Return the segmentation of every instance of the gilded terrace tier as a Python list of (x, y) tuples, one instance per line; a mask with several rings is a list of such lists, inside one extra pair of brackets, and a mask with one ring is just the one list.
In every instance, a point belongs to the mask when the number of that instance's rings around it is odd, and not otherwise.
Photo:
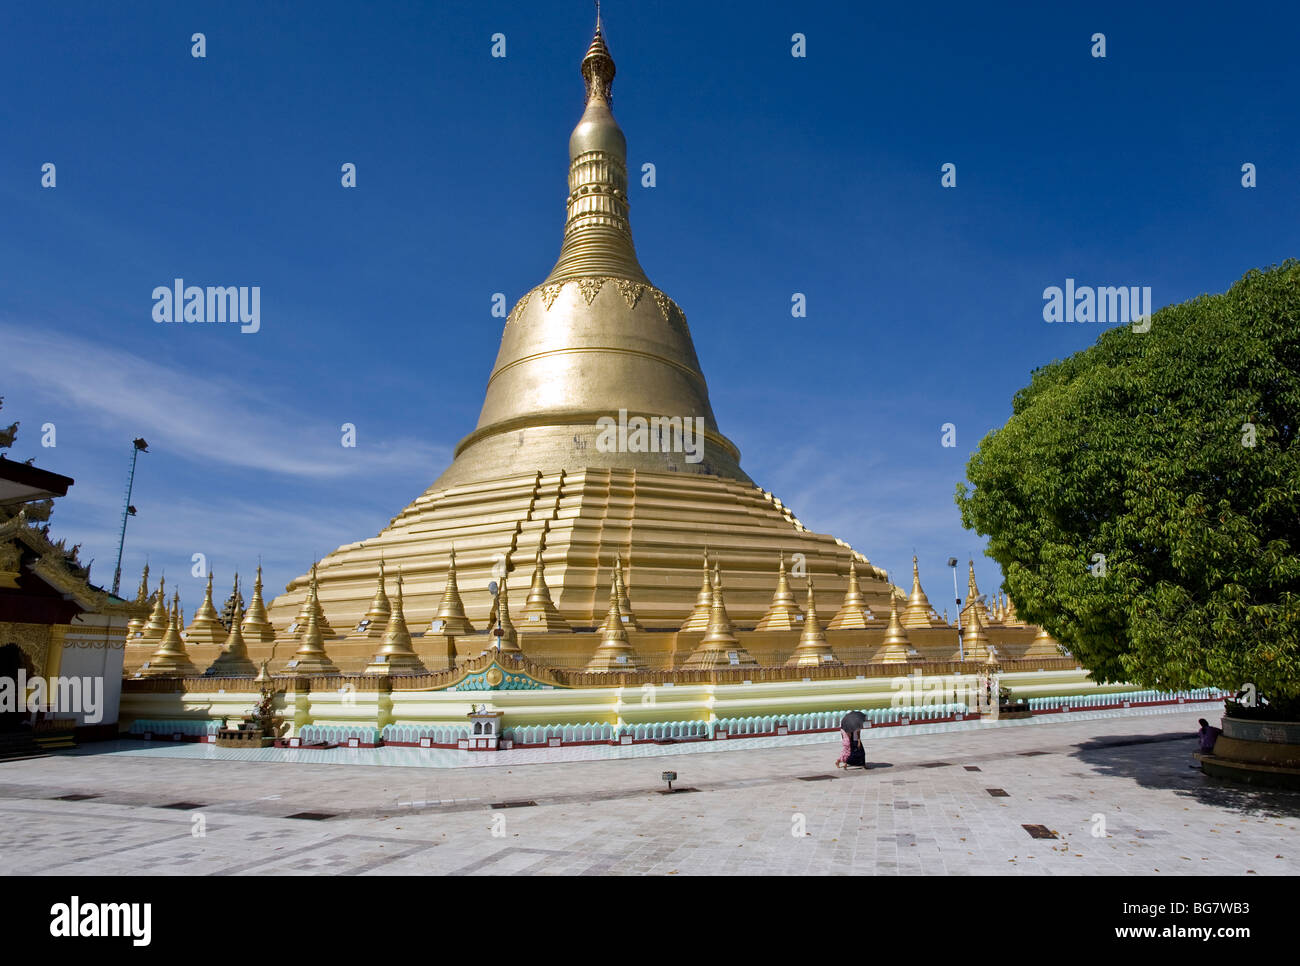
[[(127, 650), (126, 670), (143, 676), (172, 677), (208, 674), (249, 677), (266, 662), (275, 673), (416, 675), (456, 666), (497, 646), (545, 666), (603, 672), (693, 670), (740, 666), (834, 667), (843, 664), (913, 664), (964, 660), (991, 666), (1008, 660), (1058, 657), (1060, 651), (1050, 637), (1014, 619), (1001, 606), (987, 627), (978, 617), (965, 629), (963, 648), (955, 628), (940, 620), (907, 628), (899, 619), (902, 592), (884, 584), (885, 602), (875, 607), (889, 614), (888, 623), (871, 616), (853, 558), (837, 604), (825, 590), (826, 577), (787, 575), (783, 555), (759, 592), (773, 600), (757, 624), (733, 620), (728, 608), (741, 594), (724, 581), (721, 563), (727, 554), (700, 555), (714, 566), (693, 606), (685, 606), (672, 626), (647, 627), (637, 616), (619, 553), (604, 571), (601, 626), (574, 626), (562, 618), (550, 597), (542, 552), (533, 556), (531, 589), (521, 612), (511, 610), (505, 576), (490, 611), (472, 623), (466, 618), (456, 563), (421, 606), (434, 617), (407, 624), (405, 568), (399, 569), (391, 601), (383, 563), (376, 584), (361, 616), (340, 620), (341, 608), (321, 602), (319, 568), (314, 569), (302, 607), (287, 609), (268, 640), (264, 621), (251, 609), (245, 614), (236, 584), (229, 610), (234, 621), (221, 641), (201, 632), (209, 622), (207, 597), (181, 640), (179, 608), (174, 606), (163, 622), (139, 620)], [(150, 609), (146, 577), (135, 606), (142, 619)], [(818, 596), (835, 616), (825, 627), (818, 615)], [(804, 588), (804, 606), (795, 605), (791, 582)], [(696, 619), (703, 607), (709, 612), (703, 625)], [(914, 595), (920, 581), (914, 571)], [(161, 586), (154, 601), (164, 599)]]

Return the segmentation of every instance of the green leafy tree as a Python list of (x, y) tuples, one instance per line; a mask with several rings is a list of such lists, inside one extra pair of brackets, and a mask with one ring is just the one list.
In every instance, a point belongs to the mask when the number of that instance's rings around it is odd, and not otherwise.
[(1251, 271), (1224, 294), (1203, 296), (1156, 312), (1146, 333), (1127, 326), (1109, 329), (1089, 348), (1040, 369), (1015, 397), (1009, 422), (980, 441), (956, 494), (964, 525), (988, 536), (989, 555), (1003, 567), (1006, 588), (1022, 618), (1043, 626), (1099, 679), (1173, 688), (1254, 685), (1262, 695), (1288, 703), (1300, 695), (1300, 444), (1300, 262), (1289, 260), (1277, 268)]

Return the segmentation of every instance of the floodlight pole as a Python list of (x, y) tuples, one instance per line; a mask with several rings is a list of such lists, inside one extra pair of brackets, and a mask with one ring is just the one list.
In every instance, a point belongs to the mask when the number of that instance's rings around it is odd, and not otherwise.
[(118, 550), (112, 588), (113, 596), (119, 595), (121, 572), (121, 563), (123, 554), (126, 528), (131, 509), (131, 498), (137, 459), (140, 452), (148, 452), (146, 443), (142, 438), (133, 439), (132, 456), (120, 526)]

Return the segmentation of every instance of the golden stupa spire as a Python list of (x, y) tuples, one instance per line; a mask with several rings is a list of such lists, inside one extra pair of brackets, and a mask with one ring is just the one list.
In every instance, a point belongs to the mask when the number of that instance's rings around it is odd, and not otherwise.
[(235, 573), (232, 597), (234, 604), (230, 628), (221, 651), (206, 671), (205, 675), (239, 677), (250, 676), (256, 674), (256, 668), (249, 656), (243, 637), (241, 626), (243, 615), (242, 600), (239, 589), (239, 576)]
[(474, 629), (466, 615), (457, 584), (455, 552), (454, 545), (450, 552), (445, 588), (438, 610), (426, 633), (456, 636), (461, 636), (474, 633)]
[(621, 559), (621, 554), (616, 554), (614, 566), (614, 578), (618, 593), (621, 617), (624, 625), (632, 629), (640, 629), (640, 625), (635, 616), (625, 587), (623, 569)]
[(755, 626), (756, 631), (798, 630), (803, 620), (803, 613), (800, 609), (790, 588), (784, 563), (784, 552), (780, 551), (777, 587), (768, 610)]
[(257, 568), (252, 598), (244, 616), (241, 629), (243, 636), (260, 643), (273, 644), (275, 639), (275, 630), (267, 615), (262, 592), (262, 569), (260, 563)]
[(326, 617), (319, 599), (317, 572), (317, 564), (313, 563), (309, 588), (309, 592), (295, 622), (297, 626), (293, 633), (296, 638), (305, 635), (308, 622), (311, 615), (315, 614), (320, 635), (324, 639), (332, 638), (337, 636)]
[(365, 669), (367, 674), (390, 674), (396, 671), (414, 674), (426, 673), (426, 669), (415, 652), (412, 639), (404, 617), (403, 600), (403, 582), (400, 567), (396, 583), (396, 595), (392, 602), (382, 645)]
[(392, 607), (386, 592), (385, 567), (384, 561), (381, 555), (379, 566), (378, 584), (375, 595), (364, 617), (376, 622), (382, 621), (386, 623), (392, 611)]
[(580, 66), (586, 87), (586, 108), (570, 139), (570, 193), (561, 255), (546, 282), (582, 276), (612, 275), (649, 283), (635, 253), (630, 229), (626, 161), (626, 138), (612, 115), (612, 86), (616, 70), (599, 21), (593, 38)]
[(623, 621), (618, 599), (617, 585), (615, 579), (611, 578), (609, 606), (602, 630), (602, 639), (591, 659), (586, 666), (586, 670), (601, 671), (633, 670), (643, 666), (630, 643), (626, 625)]
[(979, 600), (980, 596), (973, 568), (973, 560), (969, 560), (968, 565), (968, 590), (966, 603), (962, 606), (962, 613), (963, 621), (970, 622), (969, 614), (970, 610), (978, 610), (981, 623), (987, 625), (990, 619), (988, 607)]
[(828, 624), (828, 630), (854, 629), (866, 629), (875, 619), (862, 591), (857, 571), (855, 558), (851, 557), (847, 584), (845, 594), (840, 609)]
[(568, 631), (572, 628), (561, 616), (553, 601), (545, 580), (543, 556), (543, 543), (539, 540), (531, 586), (526, 602), (520, 629), (520, 633), (531, 632)]
[(137, 613), (128, 620), (126, 638), (128, 642), (133, 642), (143, 636), (143, 630), (149, 615), (149, 594), (148, 587), (149, 567), (147, 562), (143, 569), (141, 579), (136, 598), (134, 602), (137, 608)]
[(734, 665), (754, 666), (757, 662), (739, 643), (726, 610), (720, 570), (715, 562), (712, 585), (710, 620), (705, 635), (685, 663), (686, 667), (712, 667)]
[(153, 608), (148, 619), (140, 631), (139, 642), (143, 644), (158, 643), (166, 633), (169, 623), (169, 614), (166, 601), (165, 588), (165, 574), (160, 580)]
[(180, 623), (181, 611), (178, 591), (173, 597), (173, 605), (168, 616), (167, 626), (157, 648), (150, 657), (147, 667), (142, 667), (139, 673), (146, 676), (163, 676), (178, 677), (197, 674), (198, 670), (192, 663), (185, 649), (185, 642), (181, 635)]
[(735, 636), (733, 627), (726, 610), (720, 568), (715, 564), (712, 587), (712, 597), (710, 622), (702, 643), (733, 645), (739, 641)]
[(702, 585), (697, 595), (697, 600), (691, 613), (681, 626), (679, 631), (702, 631), (707, 629), (712, 609), (712, 586), (709, 563), (709, 555), (707, 547), (704, 552)]
[(392, 611), (392, 605), (386, 590), (386, 577), (384, 560), (381, 556), (375, 593), (365, 613), (349, 634), (348, 638), (354, 640), (362, 639), (371, 640), (382, 638), (387, 631)]
[(312, 582), (311, 589), (307, 594), (307, 601), (303, 608), (312, 612), (316, 615), (316, 625), (320, 630), (322, 638), (338, 637), (325, 614), (325, 608), (321, 606), (321, 599), (320, 584), (316, 576), (316, 564), (312, 563)]
[(883, 643), (883, 648), (876, 658), (881, 663), (891, 664), (896, 663), (907, 663), (910, 656), (910, 642), (905, 629), (899, 618), (897, 602), (897, 597), (891, 590), (890, 597), (890, 615)]
[[(494, 641), (500, 652), (521, 654), (522, 650), (519, 644), (517, 631), (512, 622), (509, 607), (506, 576), (502, 575), (490, 617), (488, 631), (493, 637)], [(498, 628), (503, 632), (500, 636), (495, 635)]]
[(222, 623), (213, 603), (213, 573), (209, 571), (203, 600), (185, 633), (186, 646), (206, 645), (221, 646), (227, 635), (227, 630)]
[(933, 625), (932, 612), (932, 607), (921, 585), (919, 577), (918, 559), (914, 554), (913, 561), (913, 580), (912, 589), (905, 610), (900, 619), (904, 627), (927, 627)]
[(814, 581), (810, 572), (807, 578), (807, 598), (801, 638), (794, 652), (786, 662), (786, 666), (818, 666), (825, 664), (838, 663), (821, 626), (815, 603)]
[(971, 606), (967, 610), (962, 640), (965, 660), (969, 661), (985, 659), (989, 651), (989, 640), (980, 611), (979, 606)]
[(306, 627), (302, 632), (301, 644), (293, 655), (294, 665), (292, 669), (294, 673), (319, 674), (331, 674), (337, 672), (337, 668), (327, 655), (324, 646), (324, 635), (322, 630), (323, 614), (318, 598), (316, 566), (313, 565), (310, 591), (308, 599)]

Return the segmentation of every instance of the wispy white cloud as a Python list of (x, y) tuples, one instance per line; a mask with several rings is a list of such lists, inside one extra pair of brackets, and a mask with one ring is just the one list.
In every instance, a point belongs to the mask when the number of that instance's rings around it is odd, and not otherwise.
[[(338, 426), (293, 410), (264, 394), (258, 387), (169, 367), (103, 343), (97, 343), (66, 333), (0, 323), (0, 345), (4, 345), (4, 379), (8, 389), (19, 389), (33, 397), (54, 400), (77, 411), (78, 415), (116, 433), (126, 424), (171, 452), (204, 465), (218, 464), (317, 479), (340, 478), (359, 474), (422, 472), (431, 475), (450, 460), (449, 450), (418, 439), (394, 438), (352, 449), (341, 447)], [(216, 445), (216, 441), (237, 440), (237, 445)]]

